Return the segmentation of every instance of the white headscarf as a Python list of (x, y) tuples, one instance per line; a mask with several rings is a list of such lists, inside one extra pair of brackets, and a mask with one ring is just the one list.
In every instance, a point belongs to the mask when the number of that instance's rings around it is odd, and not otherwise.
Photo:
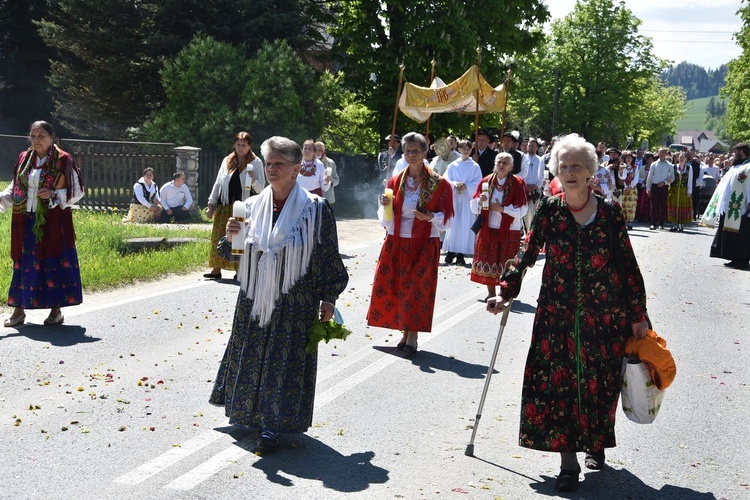
[(241, 287), (248, 299), (254, 300), (250, 315), (263, 327), (269, 323), (277, 301), (280, 295), (288, 293), (300, 277), (304, 276), (308, 270), (313, 249), (320, 240), (321, 213), (322, 199), (310, 193), (295, 183), (283, 207), (276, 224), (272, 223), (273, 211), (273, 192), (271, 186), (267, 186), (259, 195), (249, 199), (246, 203), (246, 208), (249, 212), (245, 251), (238, 271), (241, 277)]

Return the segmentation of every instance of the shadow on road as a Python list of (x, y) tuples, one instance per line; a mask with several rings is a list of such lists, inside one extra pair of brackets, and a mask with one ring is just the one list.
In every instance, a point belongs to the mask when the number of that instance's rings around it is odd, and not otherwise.
[[(665, 485), (659, 490), (649, 486), (626, 469), (615, 469), (606, 467), (600, 471), (596, 472), (592, 471), (582, 472), (581, 481), (576, 492), (570, 494), (578, 498), (605, 498), (615, 500), (620, 499), (637, 500), (635, 499), (662, 500), (716, 500), (716, 496), (712, 493), (700, 492), (687, 488), (670, 485)], [(555, 477), (541, 475), (543, 482), (535, 481), (529, 485), (538, 494), (548, 496), (557, 496), (561, 494), (554, 489)]]
[(67, 325), (63, 324), (59, 325), (47, 326), (31, 324), (28, 323), (18, 328), (17, 332), (6, 335), (0, 335), (0, 340), (16, 337), (24, 337), (39, 342), (45, 342), (58, 347), (67, 347), (79, 344), (97, 342), (102, 338), (86, 336), (86, 328), (76, 325)]
[(320, 481), (326, 488), (342, 492), (357, 492), (366, 490), (371, 484), (382, 484), (388, 481), (388, 470), (372, 465), (371, 461), (375, 455), (372, 451), (363, 452), (345, 456), (322, 442), (309, 436), (303, 434), (294, 436), (291, 446), (285, 446), (282, 439), (282, 449), (276, 453), (263, 456), (253, 464), (253, 467), (263, 472), (269, 481), (284, 486), (294, 486), (294, 481), (287, 476)]
[(401, 352), (392, 347), (380, 346), (373, 346), (373, 349), (380, 351), (387, 354), (403, 357), (426, 373), (435, 373), (439, 371), (452, 372), (464, 378), (477, 379), (485, 378), (487, 371), (487, 365), (482, 365), (469, 363), (461, 360), (425, 350), (420, 350), (411, 357), (407, 357)]

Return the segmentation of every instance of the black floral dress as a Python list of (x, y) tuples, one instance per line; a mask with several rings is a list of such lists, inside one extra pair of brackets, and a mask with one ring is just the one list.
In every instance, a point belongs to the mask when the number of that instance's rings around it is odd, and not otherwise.
[[(621, 386), (621, 364), (626, 340), (632, 333), (631, 324), (645, 321), (646, 303), (644, 284), (629, 240), (620, 208), (597, 197), (598, 207), (594, 220), (586, 226), (579, 225), (560, 197), (550, 197), (541, 202), (532, 224), (527, 248), (521, 251), (503, 277), (501, 296), (508, 298), (518, 296), (524, 269), (535, 262), (541, 249), (546, 245), (546, 258), (530, 347), (525, 367), (520, 424), (519, 443), (523, 447), (556, 452), (596, 451), (616, 445), (614, 430), (615, 418)], [(615, 264), (615, 255), (620, 255), (623, 262)], [(628, 277), (620, 276), (619, 269)]]
[[(317, 350), (312, 353), (306, 352), (307, 330), (318, 316), (321, 301), (334, 303), (348, 283), (348, 274), (339, 253), (335, 219), (327, 201), (323, 201), (320, 232), (321, 240), (314, 247), (307, 273), (300, 277), (289, 293), (280, 295), (269, 324), (263, 328), (251, 315), (253, 300), (240, 291), (237, 303), (231, 335), (210, 396), (210, 404), (224, 406), (230, 423), (277, 432), (305, 432), (312, 423), (317, 366)], [(231, 258), (231, 245), (222, 238), (218, 252), (227, 258)]]

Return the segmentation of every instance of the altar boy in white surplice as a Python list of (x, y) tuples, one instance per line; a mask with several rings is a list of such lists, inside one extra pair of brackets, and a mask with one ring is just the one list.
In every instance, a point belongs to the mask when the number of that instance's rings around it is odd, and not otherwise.
[(476, 217), (470, 210), (470, 201), (482, 177), (479, 165), (470, 157), (472, 144), (468, 141), (464, 140), (458, 143), (458, 150), (462, 157), (450, 163), (443, 177), (453, 186), (454, 219), (451, 226), (447, 231), (441, 248), (446, 252), (445, 264), (452, 264), (455, 259), (457, 265), (466, 266), (464, 257), (474, 254), (475, 235), (470, 228)]

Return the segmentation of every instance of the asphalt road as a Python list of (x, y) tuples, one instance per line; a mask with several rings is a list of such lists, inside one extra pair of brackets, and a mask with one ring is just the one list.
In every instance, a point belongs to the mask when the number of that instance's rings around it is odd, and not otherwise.
[[(338, 305), (353, 333), (349, 339), (321, 346), (314, 425), (304, 436), (285, 436), (281, 452), (261, 458), (252, 453), (252, 442), (244, 431), (229, 427), (222, 410), (206, 403), (230, 330), (238, 286), (229, 281), (203, 281), (200, 272), (98, 294), (86, 294), (82, 305), (66, 309), (64, 326), (41, 327), (46, 311), (30, 311), (26, 327), (0, 330), (0, 499), (164, 499), (259, 498), (267, 499), (426, 498), (524, 499), (539, 496), (556, 496), (552, 485), (560, 464), (557, 456), (517, 447), (517, 433), (521, 384), (543, 261), (530, 270), (506, 327), (475, 444), (475, 457), (464, 456), (500, 320), (484, 311), (477, 299), (484, 296), (484, 288), (469, 282), (467, 268), (441, 267), (433, 333), (420, 336), (420, 353), (408, 360), (395, 347), (399, 334), (366, 326), (365, 319), (373, 273), (383, 234), (374, 220), (340, 221), (341, 251), (352, 278)], [(618, 447), (607, 451), (607, 469), (598, 472), (586, 471), (575, 498), (672, 499), (750, 498), (750, 457), (747, 419), (750, 414), (749, 313), (750, 273), (725, 269), (721, 261), (707, 258), (713, 230), (689, 226), (683, 234), (649, 231), (641, 224), (630, 233), (646, 281), (651, 317), (677, 360), (678, 373), (654, 425), (636, 425), (618, 411)]]

